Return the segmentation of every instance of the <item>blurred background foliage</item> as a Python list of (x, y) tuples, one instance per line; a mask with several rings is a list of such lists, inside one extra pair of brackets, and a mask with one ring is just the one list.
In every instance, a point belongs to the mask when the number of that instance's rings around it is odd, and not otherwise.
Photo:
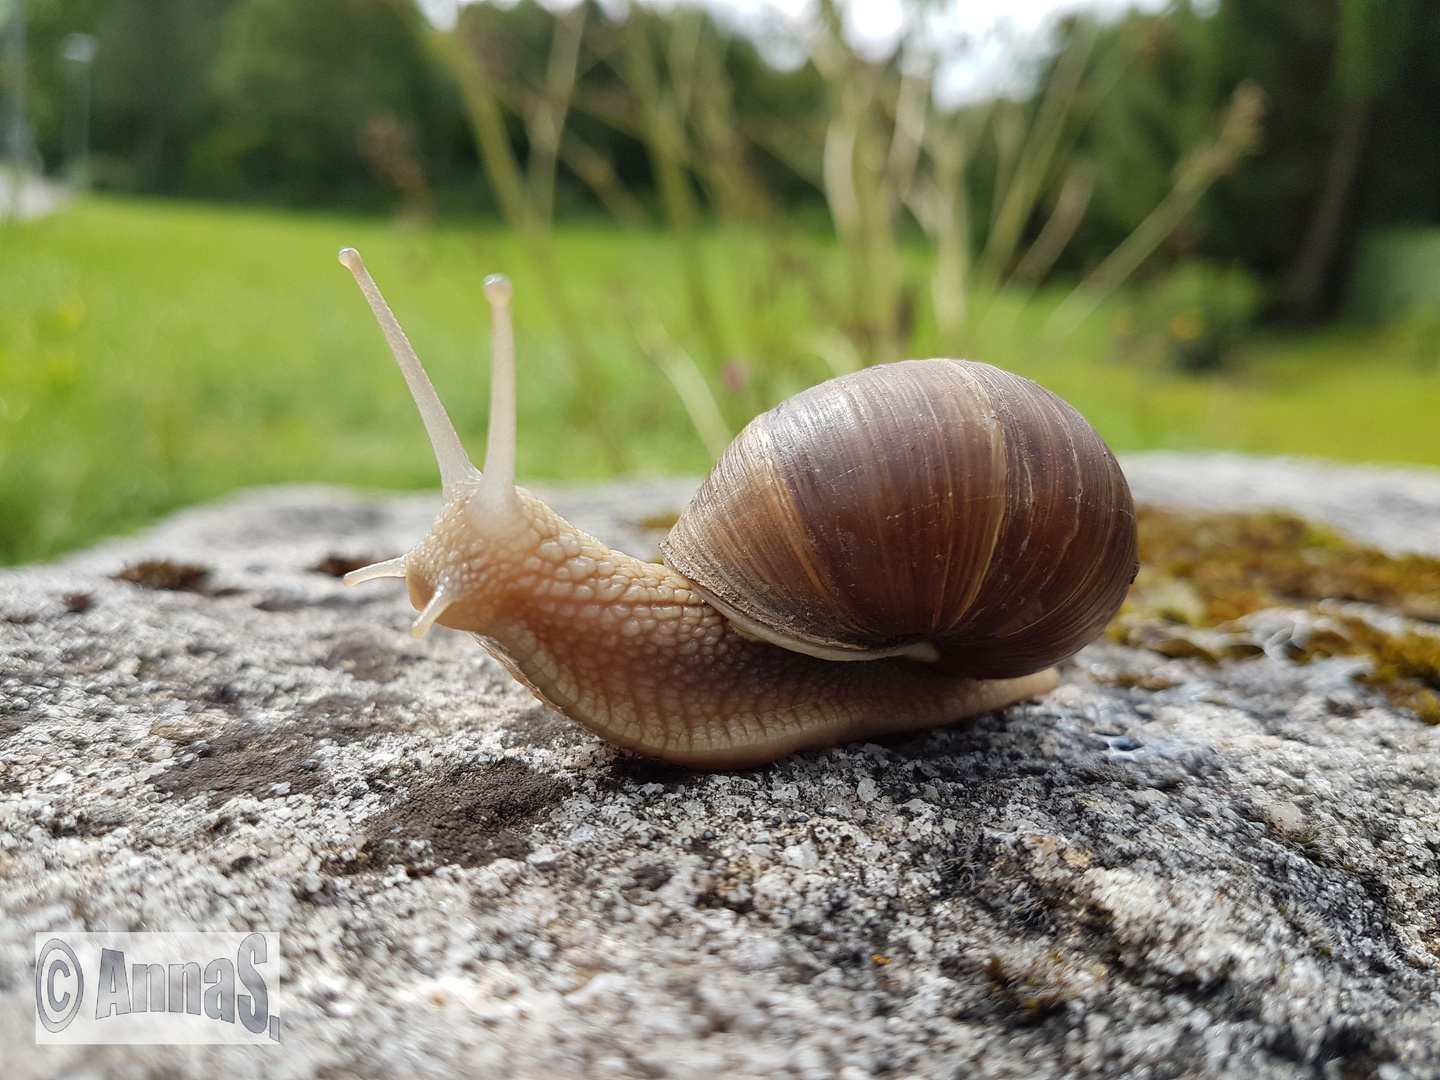
[[(1096, 29), (1074, 19), (1061, 25), (1049, 63), (1028, 100), (970, 105), (974, 141), (967, 193), (973, 233), (985, 237), (1011, 144), (1023, 139), (1075, 35), (1095, 35), (1061, 148), (1026, 229), (1035, 234), (1071, 171), (1081, 166), (1093, 187), (1088, 208), (1055, 267), (1076, 274), (1111, 251), (1169, 191), (1180, 160), (1204, 137), (1237, 85), (1249, 81), (1264, 91), (1264, 143), (1246, 166), (1218, 180), (1192, 216), (1166, 240), (1165, 261), (1192, 255), (1241, 264), (1267, 285), (1267, 311), (1310, 320), (1336, 311), (1362, 234), (1370, 228), (1435, 223), (1440, 217), (1440, 7), (1426, 0), (1222, 0), (1205, 16), (1183, 0), (1161, 14), (1132, 13)], [(27, 0), (30, 117), (42, 157), (54, 166), (62, 160), (64, 80), (59, 46), (69, 32), (92, 32), (98, 41), (91, 134), (93, 179), (104, 190), (368, 210), (392, 205), (401, 192), (385, 168), (385, 125), (393, 120), (389, 156), (411, 152), (441, 213), (472, 216), (498, 210), (480, 170), (461, 95), (420, 11), (405, 0)], [(818, 154), (836, 95), (813, 59), (788, 72), (769, 67), (751, 42), (691, 8), (643, 12), (662, 84), (683, 40), (700, 39), (694, 64), (714, 64), (742, 163), (768, 204), (813, 224), (827, 217)], [(658, 181), (623, 52), (626, 24), (587, 4), (565, 128), (612, 167), (620, 184), (655, 214)], [(478, 54), (499, 95), (516, 156), (523, 162), (537, 151), (524, 118), (548, 92), (561, 18), (531, 0), (507, 8), (482, 3), (464, 8), (459, 33)], [(554, 211), (561, 220), (613, 215), (573, 154), (561, 153), (554, 181)], [(721, 213), (729, 191), (703, 174), (724, 159), (700, 101), (687, 120), (708, 159), (690, 163), (700, 212)], [(903, 49), (884, 66), (895, 76), (907, 56)]]
[(40, 152), (48, 163), (59, 163), (63, 155), (64, 77), (60, 46), (68, 34), (80, 32), (96, 36), (90, 148), (93, 181), (100, 190), (362, 209), (384, 209), (394, 198), (389, 186), (367, 166), (361, 137), (372, 117), (394, 114), (412, 127), (421, 159), (439, 187), (458, 186), (457, 206), (485, 197), (454, 85), (424, 48), (423, 18), (413, 6), (381, 0), (27, 0), (28, 108)]
[(329, 255), (360, 239), (468, 439), (484, 434), (478, 281), (498, 267), (519, 285), (523, 472), (554, 477), (702, 469), (749, 417), (820, 378), (910, 354), (972, 355), (1026, 373), (1073, 400), (1116, 447), (1207, 446), (1440, 462), (1440, 160), (1440, 7), (1430, 0), (1180, 0), (1158, 12), (1064, 17), (1014, 93), (955, 104), (936, 91), (948, 55), (917, 0), (897, 48), (878, 60), (844, 33), (844, 10), (826, 0), (782, 42), (752, 39), (701, 7), (465, 5), (454, 28), (436, 28), (410, 0), (7, 0), (24, 6), (27, 117), (43, 169), (66, 173), (68, 85), (61, 45), (76, 32), (95, 36), (88, 173), (95, 192), (43, 221), (0, 221), (0, 560), (38, 557), (242, 484), (308, 478), (409, 486), (430, 482), (433, 467), (398, 381), (371, 363), (376, 334)]

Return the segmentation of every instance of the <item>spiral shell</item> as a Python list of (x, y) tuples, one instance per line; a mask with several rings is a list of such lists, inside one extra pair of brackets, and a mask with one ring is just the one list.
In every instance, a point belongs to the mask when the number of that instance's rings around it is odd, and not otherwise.
[(1068, 657), (1099, 634), (1119, 608), (1138, 567), (1133, 502), (1119, 465), (1097, 432), (1066, 402), (1033, 382), (983, 363), (933, 358), (877, 366), (812, 387), (753, 420), (728, 448), (661, 546), (666, 560), (745, 632), (797, 651), (840, 660), (901, 654), (931, 662), (956, 675), (999, 679), (1033, 673)]

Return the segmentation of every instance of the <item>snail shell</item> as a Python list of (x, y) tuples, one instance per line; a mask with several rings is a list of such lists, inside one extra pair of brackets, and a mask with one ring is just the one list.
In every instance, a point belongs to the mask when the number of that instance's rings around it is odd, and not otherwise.
[(1033, 382), (983, 363), (933, 358), (872, 367), (808, 389), (752, 421), (728, 448), (661, 546), (666, 560), (743, 631), (783, 647), (831, 659), (862, 659), (899, 654), (936, 662), (947, 674), (1008, 679), (1040, 670), (1068, 657), (1096, 637), (1118, 610), (1138, 566), (1133, 502), (1120, 466), (1096, 431), (1066, 402)]

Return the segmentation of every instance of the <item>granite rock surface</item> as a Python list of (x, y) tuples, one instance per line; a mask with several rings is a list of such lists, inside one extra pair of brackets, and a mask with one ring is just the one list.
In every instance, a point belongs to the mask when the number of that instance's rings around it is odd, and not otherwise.
[[(441, 629), (419, 643), (404, 632), (412, 615), (398, 581), (347, 590), (332, 573), (353, 560), (398, 555), (423, 533), (436, 501), (315, 488), (249, 492), (50, 565), (0, 572), (0, 1055), (7, 1079), (50, 1076), (499, 1077), (1381, 1077), (1440, 1077), (1440, 734), (1353, 680), (1361, 661), (1339, 658), (1297, 667), (1280, 654), (1210, 666), (1101, 643), (1079, 654), (1052, 695), (961, 726), (792, 757), (763, 770), (702, 775), (618, 753), (538, 703), (466, 636)], [(288, 962), (281, 1043), (268, 1048), (34, 1045), (34, 934), (53, 930), (278, 930)], [(1393, 550), (1440, 550), (1440, 475), (1273, 460), (1157, 455), (1125, 462), (1141, 499), (1193, 506), (1288, 505)], [(648, 481), (553, 493), (575, 523), (642, 556), (653, 552), (663, 514), (684, 503), (688, 481)]]

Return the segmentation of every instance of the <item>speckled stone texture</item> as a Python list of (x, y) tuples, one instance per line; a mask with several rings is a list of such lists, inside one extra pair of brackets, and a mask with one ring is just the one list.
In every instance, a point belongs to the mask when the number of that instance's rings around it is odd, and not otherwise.
[[(1353, 681), (1354, 659), (1297, 666), (1270, 656), (1213, 667), (1109, 645), (1091, 646), (1066, 668), (1055, 694), (965, 726), (793, 757), (761, 771), (701, 775), (619, 754), (535, 702), (466, 636), (443, 630), (415, 643), (398, 581), (349, 590), (314, 567), (327, 557), (394, 556), (424, 532), (434, 500), (291, 488), (257, 492), (179, 515), (151, 532), (44, 566), (0, 573), (0, 1056), (6, 1076), (607, 1077), (1417, 1077), (1440, 1076), (1440, 734)], [(279, 929), (289, 965), (282, 1044), (272, 1048), (34, 1046), (33, 933), (78, 930)], [(1141, 498), (1197, 506), (1291, 505), (1395, 549), (1440, 549), (1440, 476), (1412, 471), (1167, 455), (1126, 461)], [(643, 556), (660, 536), (644, 520), (680, 505), (690, 484), (655, 481), (554, 494), (574, 522)], [(145, 558), (204, 565), (211, 573), (185, 592), (148, 588), (109, 576)]]

